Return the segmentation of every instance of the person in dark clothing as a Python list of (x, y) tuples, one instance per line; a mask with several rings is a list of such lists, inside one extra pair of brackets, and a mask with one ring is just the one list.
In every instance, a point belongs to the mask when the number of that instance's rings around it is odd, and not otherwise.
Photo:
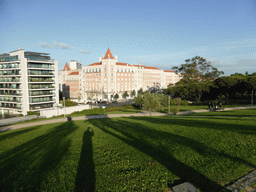
[(222, 103), (220, 101), (219, 107), (222, 108)]

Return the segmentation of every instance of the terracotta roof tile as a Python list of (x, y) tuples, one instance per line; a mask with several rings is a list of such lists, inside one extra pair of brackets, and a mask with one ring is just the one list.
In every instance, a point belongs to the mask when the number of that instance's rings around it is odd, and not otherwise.
[(152, 69), (161, 70), (155, 67), (144, 67), (144, 69)]
[(72, 72), (68, 75), (79, 75), (79, 72)]
[(69, 63), (66, 63), (63, 69), (64, 70), (70, 70), (70, 68), (68, 64)]
[(175, 73), (175, 71), (168, 70), (164, 70), (164, 72), (170, 72)]
[(111, 53), (109, 47), (105, 55), (104, 59), (107, 59), (108, 57), (112, 59), (114, 59)]
[(101, 65), (103, 64), (100, 63), (94, 63), (87, 66)]
[(117, 62), (116, 65), (122, 65), (127, 66), (127, 63), (123, 63)]

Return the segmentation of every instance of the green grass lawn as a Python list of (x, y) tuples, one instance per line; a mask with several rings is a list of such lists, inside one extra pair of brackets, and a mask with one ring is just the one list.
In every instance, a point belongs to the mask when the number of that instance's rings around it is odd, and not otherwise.
[[(206, 105), (197, 105), (199, 106), (195, 105), (189, 105), (187, 106), (180, 106), (179, 108), (181, 112), (184, 111), (198, 110), (203, 109), (208, 109), (208, 106)], [(224, 108), (229, 108), (241, 106), (249, 106), (247, 105), (223, 105)], [(168, 111), (168, 107), (164, 107), (164, 112), (167, 113)], [(169, 107), (173, 107), (175, 106), (171, 106)]]
[(256, 163), (256, 119), (231, 118), (175, 117), (133, 117), (129, 118), (123, 118), (103, 119), (69, 122), (38, 126), (0, 133), (0, 191), (113, 191), (161, 191), (183, 181), (189, 181), (202, 191), (220, 191), (224, 185), (242, 176), (255, 167)]
[(214, 111), (201, 113), (197, 113), (185, 114), (185, 116), (230, 116), (245, 117), (256, 116), (256, 108), (251, 108), (253, 109), (241, 109), (237, 110), (223, 111)]

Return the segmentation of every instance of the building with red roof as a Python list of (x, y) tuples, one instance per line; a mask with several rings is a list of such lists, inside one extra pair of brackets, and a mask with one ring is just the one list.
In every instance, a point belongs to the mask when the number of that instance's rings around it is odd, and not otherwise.
[(130, 64), (122, 62), (118, 62), (117, 56), (113, 56), (109, 48), (104, 56), (100, 57), (98, 62), (82, 67), (82, 69), (70, 69), (67, 63), (61, 72), (62, 73), (61, 78), (62, 85), (65, 84), (63, 92), (67, 97), (72, 98), (81, 98), (85, 100), (92, 99), (97, 99), (95, 100), (104, 99), (112, 100), (115, 94), (119, 94), (121, 99), (123, 94), (127, 90), (129, 96), (134, 89), (136, 93), (142, 88), (144, 92), (145, 91), (157, 85), (162, 89), (166, 88), (170, 83), (174, 84), (180, 80), (180, 77), (174, 71), (164, 70), (159, 69), (159, 68), (142, 65), (134, 64)]

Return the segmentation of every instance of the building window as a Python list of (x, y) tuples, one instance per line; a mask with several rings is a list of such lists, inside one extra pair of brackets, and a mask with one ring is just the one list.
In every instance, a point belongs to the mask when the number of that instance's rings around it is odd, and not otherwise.
[(106, 71), (106, 68), (105, 69)]
[(107, 76), (106, 72), (105, 75), (106, 76)]
[(99, 72), (101, 72), (101, 68), (99, 68)]

